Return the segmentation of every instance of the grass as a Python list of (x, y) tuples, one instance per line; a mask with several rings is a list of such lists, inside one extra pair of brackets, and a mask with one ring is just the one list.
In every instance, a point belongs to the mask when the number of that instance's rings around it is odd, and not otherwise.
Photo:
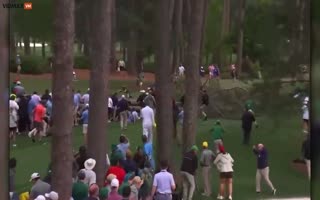
[[(292, 160), (296, 158), (300, 155), (300, 147), (302, 138), (300, 120), (300, 116), (298, 110), (290, 113), (280, 114), (274, 117), (263, 116), (258, 119), (260, 127), (253, 130), (252, 143), (264, 142), (269, 151), (270, 173), (270, 177), (278, 192), (277, 197), (300, 197), (309, 196), (310, 185), (306, 176), (294, 170), (291, 165)], [(227, 132), (224, 137), (225, 145), (227, 150), (233, 157), (235, 161), (234, 170), (234, 198), (238, 200), (265, 199), (272, 197), (267, 186), (263, 184), (263, 193), (258, 196), (255, 192), (255, 183), (256, 159), (251, 150), (251, 146), (248, 147), (241, 145), (242, 135), (240, 121), (226, 120), (221, 119)], [(45, 176), (50, 158), (50, 137), (45, 139), (46, 144), (34, 143), (28, 138), (24, 136), (19, 136), (17, 142), (17, 148), (11, 148), (10, 155), (18, 160), (16, 179), (16, 187), (19, 192), (28, 191), (31, 186), (28, 181), (31, 173), (38, 172)], [(199, 121), (196, 142), (198, 146), (205, 140), (212, 144), (211, 136), (209, 130), (215, 120), (211, 119), (207, 122)], [(133, 150), (139, 145), (141, 145), (140, 138), (142, 133), (141, 122), (129, 126), (126, 134), (129, 138), (131, 143), (131, 149)], [(39, 80), (23, 79), (22, 81), (28, 91), (36, 90), (41, 92), (50, 87), (50, 81)], [(108, 124), (108, 143), (106, 142), (108, 149), (114, 144), (118, 143), (118, 138), (120, 134), (120, 127), (118, 123)], [(201, 196), (203, 186), (201, 174), (201, 168), (197, 172), (197, 186), (200, 190), (196, 191), (194, 199), (198, 200), (214, 198), (206, 198)], [(73, 133), (73, 146), (76, 150), (82, 143), (82, 136), (80, 127), (75, 127)], [(218, 193), (218, 174), (213, 167), (211, 178), (213, 196)], [(179, 168), (181, 161), (180, 148), (173, 144), (173, 149), (176, 167)], [(131, 85), (131, 82), (110, 81), (110, 89), (113, 91), (120, 88), (123, 85)], [(88, 86), (88, 81), (76, 81), (75, 88), (85, 91)], [(278, 127), (274, 121), (281, 122)], [(277, 113), (282, 113), (278, 109)]]

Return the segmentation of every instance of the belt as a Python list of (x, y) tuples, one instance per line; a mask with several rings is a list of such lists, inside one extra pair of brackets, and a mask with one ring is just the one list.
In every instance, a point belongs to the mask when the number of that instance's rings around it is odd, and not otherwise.
[(155, 194), (160, 195), (168, 195), (168, 196), (173, 194), (169, 193), (162, 193), (158, 192)]

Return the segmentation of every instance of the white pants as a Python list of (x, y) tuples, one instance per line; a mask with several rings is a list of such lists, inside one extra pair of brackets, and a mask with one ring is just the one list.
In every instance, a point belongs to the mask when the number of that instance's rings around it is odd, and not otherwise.
[(87, 134), (88, 130), (88, 124), (83, 124), (83, 134)]
[(263, 177), (263, 178), (266, 182), (272, 191), (273, 189), (274, 191), (274, 187), (272, 183), (269, 178), (269, 167), (267, 167), (263, 169), (257, 169), (256, 176), (256, 192), (261, 192), (261, 177)]
[(311, 160), (305, 159), (306, 164), (307, 168), (308, 175), (309, 181), (311, 177)]
[(153, 139), (153, 129), (152, 124), (143, 124), (143, 135), (146, 135), (148, 139), (149, 140), (147, 141), (152, 143)]

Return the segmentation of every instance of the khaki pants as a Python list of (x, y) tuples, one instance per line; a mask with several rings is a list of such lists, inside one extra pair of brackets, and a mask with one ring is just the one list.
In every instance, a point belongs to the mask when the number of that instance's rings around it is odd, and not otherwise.
[(193, 195), (195, 190), (195, 177), (191, 174), (187, 172), (181, 172), (182, 177), (183, 193), (183, 200), (191, 200), (193, 199)]
[(257, 169), (256, 176), (256, 192), (261, 192), (261, 177), (263, 177), (263, 178), (271, 189), (272, 190), (274, 190), (274, 187), (272, 183), (269, 178), (269, 167), (267, 167), (263, 169)]
[(305, 159), (307, 169), (308, 175), (309, 181), (311, 177), (311, 160)]
[(122, 111), (124, 112), (120, 112), (120, 123), (121, 129), (126, 129), (127, 127), (128, 118), (128, 114), (127, 111)]
[(202, 168), (203, 177), (204, 183), (204, 193), (209, 196), (211, 195), (211, 185), (209, 180), (211, 176), (210, 171), (211, 167), (210, 166), (206, 166)]
[(217, 154), (220, 153), (219, 150), (219, 145), (223, 145), (223, 141), (220, 139), (216, 139), (218, 140), (214, 140), (214, 151), (216, 152), (213, 152)]

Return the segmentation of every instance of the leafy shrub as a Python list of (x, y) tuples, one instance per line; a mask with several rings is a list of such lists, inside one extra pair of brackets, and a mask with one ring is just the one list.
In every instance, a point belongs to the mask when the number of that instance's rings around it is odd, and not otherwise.
[(88, 57), (84, 55), (77, 55), (79, 56), (75, 56), (74, 59), (74, 68), (79, 69), (90, 69), (90, 62)]
[[(47, 73), (51, 71), (48, 60), (41, 58), (43, 57), (37, 56), (21, 56), (21, 63), (22, 61), (21, 68), (21, 73), (24, 74), (38, 74)], [(17, 70), (17, 64), (16, 66), (15, 58), (13, 59), (14, 58), (10, 59), (10, 72), (16, 72)]]

